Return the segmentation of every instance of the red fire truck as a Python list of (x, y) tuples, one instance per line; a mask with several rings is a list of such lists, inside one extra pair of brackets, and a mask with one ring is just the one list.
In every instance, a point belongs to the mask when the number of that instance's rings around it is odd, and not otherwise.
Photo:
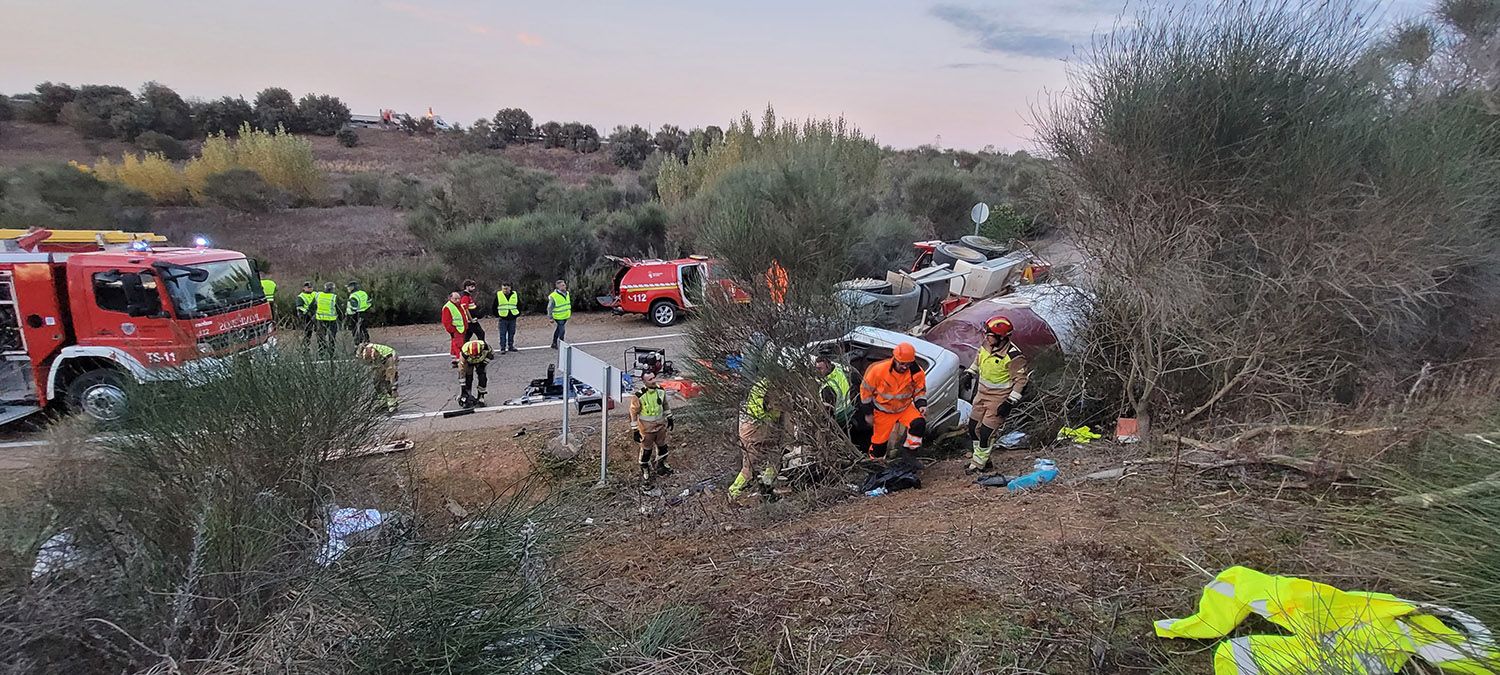
[(622, 267), (615, 277), (616, 295), (598, 297), (597, 302), (618, 314), (628, 313), (643, 314), (654, 324), (661, 327), (670, 326), (678, 320), (683, 312), (703, 303), (708, 288), (715, 283), (729, 298), (746, 303), (750, 296), (726, 279), (714, 279), (712, 274), (715, 261), (699, 255), (673, 260), (646, 259), (638, 260), (626, 257), (607, 255), (606, 259), (616, 262)]
[(0, 425), (55, 406), (106, 421), (116, 420), (126, 411), (126, 382), (188, 381), (220, 372), (225, 357), (271, 344), (273, 323), (255, 265), (240, 252), (208, 248), (201, 238), (194, 247), (164, 247), (161, 235), (114, 231), (0, 230), (0, 403)]

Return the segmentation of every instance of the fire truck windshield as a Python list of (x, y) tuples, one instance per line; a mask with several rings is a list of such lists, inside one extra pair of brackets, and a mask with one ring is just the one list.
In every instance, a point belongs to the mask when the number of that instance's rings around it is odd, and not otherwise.
[(198, 264), (191, 266), (172, 265), (160, 266), (178, 318), (196, 318), (214, 315), (247, 307), (265, 299), (249, 260), (239, 259)]

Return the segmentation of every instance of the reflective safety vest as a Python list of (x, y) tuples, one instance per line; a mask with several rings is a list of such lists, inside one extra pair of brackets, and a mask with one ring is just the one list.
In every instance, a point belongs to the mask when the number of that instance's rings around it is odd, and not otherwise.
[(357, 290), (350, 294), (347, 303), (346, 314), (357, 314), (365, 312), (369, 310), (371, 306), (367, 292), (362, 290)]
[(274, 302), (276, 290), (276, 284), (273, 280), (266, 278), (261, 280), (261, 286), (267, 302)]
[(927, 391), (925, 374), (919, 365), (914, 362), (906, 373), (898, 373), (893, 369), (894, 359), (888, 359), (871, 364), (867, 369), (862, 382), (860, 396), (862, 401), (870, 401), (878, 411), (893, 414), (901, 413), (914, 404), (915, 400), (927, 397)]
[[(1215, 675), (1280, 675), (1334, 672), (1349, 675), (1387, 675), (1401, 670), (1413, 655), (1450, 673), (1496, 673), (1491, 668), (1500, 654), (1489, 640), (1489, 631), (1474, 618), (1457, 611), (1418, 605), (1384, 593), (1346, 591), (1301, 578), (1275, 576), (1238, 566), (1223, 570), (1201, 593), (1198, 613), (1187, 618), (1156, 621), (1155, 632), (1159, 637), (1209, 639), (1227, 636), (1252, 613), (1289, 631), (1290, 635), (1253, 635), (1233, 638), (1217, 645), (1214, 655)], [(1468, 635), (1451, 627), (1429, 612), (1445, 614), (1467, 629)]]
[(501, 318), (506, 318), (518, 316), (518, 292), (512, 291), (507, 299), (503, 291), (497, 291), (496, 295), (497, 299), (497, 316)]
[(337, 297), (334, 293), (322, 292), (314, 293), (315, 319), (319, 321), (336, 321), (338, 318), (337, 307)]
[(658, 387), (648, 387), (636, 394), (641, 406), (637, 418), (641, 421), (654, 422), (664, 420), (664, 407), (663, 402), (665, 392)]
[(1011, 383), (1010, 365), (1012, 358), (1008, 352), (1002, 351), (998, 354), (990, 353), (988, 346), (980, 350), (976, 359), (976, 365), (980, 385), (990, 389), (1005, 389), (1010, 387)]
[(571, 314), (571, 305), (570, 294), (553, 291), (549, 297), (552, 302), (552, 310), (551, 317), (555, 320), (561, 321), (570, 318)]
[(367, 343), (361, 347), (361, 356), (373, 360), (384, 360), (389, 358), (396, 354), (395, 349), (389, 346), (377, 343)]
[(833, 391), (836, 403), (834, 411), (836, 415), (845, 415), (854, 407), (851, 400), (851, 385), (848, 374), (842, 364), (834, 364), (833, 370), (825, 377), (824, 384)]
[(465, 332), (466, 325), (464, 319), (464, 314), (457, 304), (450, 302), (445, 303), (444, 308), (447, 312), (451, 320), (453, 326), (456, 332), (461, 334)]
[(296, 312), (299, 314), (305, 314), (310, 312), (317, 294), (313, 292), (303, 292), (298, 294), (296, 304)]
[(779, 413), (766, 410), (765, 399), (768, 382), (766, 378), (760, 378), (751, 388), (744, 410), (747, 415), (754, 420), (762, 422), (772, 422), (779, 418)]

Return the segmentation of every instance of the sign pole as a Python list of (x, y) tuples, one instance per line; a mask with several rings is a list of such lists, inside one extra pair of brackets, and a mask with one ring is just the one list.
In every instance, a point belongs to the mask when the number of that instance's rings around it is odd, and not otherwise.
[(608, 425), (609, 405), (613, 400), (611, 383), (614, 376), (614, 368), (607, 364), (604, 371), (605, 379), (605, 386), (601, 398), (601, 428), (600, 451), (599, 480), (596, 487), (605, 487), (607, 480), (608, 470), (607, 466), (608, 456)]
[(572, 345), (566, 342), (561, 342), (560, 347), (563, 351), (564, 368), (563, 379), (562, 445), (568, 448), (570, 439), (569, 432), (569, 411), (571, 395), (572, 369)]

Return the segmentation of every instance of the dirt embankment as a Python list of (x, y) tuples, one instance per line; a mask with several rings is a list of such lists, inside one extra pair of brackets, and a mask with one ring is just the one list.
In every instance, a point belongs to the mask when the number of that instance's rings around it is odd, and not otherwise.
[(262, 214), (240, 213), (217, 207), (176, 207), (155, 209), (153, 229), (174, 242), (186, 242), (198, 235), (205, 236), (217, 246), (238, 250), (273, 262), (272, 276), (279, 279), (326, 278), (339, 271), (382, 261), (421, 257), (427, 253), (423, 244), (408, 231), (400, 211), (382, 207), (339, 206), (323, 208), (282, 209)]
[[(1337, 569), (1335, 552), (1317, 541), (1319, 501), (1331, 494), (1300, 489), (1247, 488), (1242, 469), (1207, 472), (1146, 466), (1122, 481), (1065, 482), (1103, 468), (1116, 467), (1139, 451), (1107, 443), (998, 454), (998, 467), (1022, 472), (1039, 453), (1059, 460), (1065, 480), (1027, 494), (974, 485), (957, 457), (936, 461), (923, 473), (924, 487), (871, 499), (837, 487), (793, 495), (776, 503), (729, 503), (723, 491), (738, 463), (734, 450), (707, 444), (697, 422), (679, 427), (673, 461), (677, 474), (658, 483), (660, 495), (642, 495), (633, 481), (634, 456), (623, 424), (612, 435), (611, 485), (595, 491), (597, 437), (592, 428), (584, 432), (583, 455), (572, 463), (557, 463), (541, 450), (557, 432), (553, 425), (511, 427), (420, 439), (414, 452), (351, 463), (351, 482), (373, 499), (398, 499), (438, 522), (453, 521), (452, 504), (470, 513), (524, 485), (548, 480), (581, 533), (571, 551), (555, 564), (570, 602), (589, 620), (612, 626), (634, 625), (660, 611), (686, 608), (696, 616), (694, 645), (723, 654), (724, 663), (756, 672), (765, 664), (827, 665), (840, 655), (881, 663), (946, 664), (962, 672), (1113, 672), (1158, 667), (1186, 646), (1156, 640), (1149, 625), (1156, 619), (1191, 614), (1205, 575), (1236, 563), (1289, 574)], [(1351, 587), (1373, 585), (1375, 580), (1342, 578)]]

